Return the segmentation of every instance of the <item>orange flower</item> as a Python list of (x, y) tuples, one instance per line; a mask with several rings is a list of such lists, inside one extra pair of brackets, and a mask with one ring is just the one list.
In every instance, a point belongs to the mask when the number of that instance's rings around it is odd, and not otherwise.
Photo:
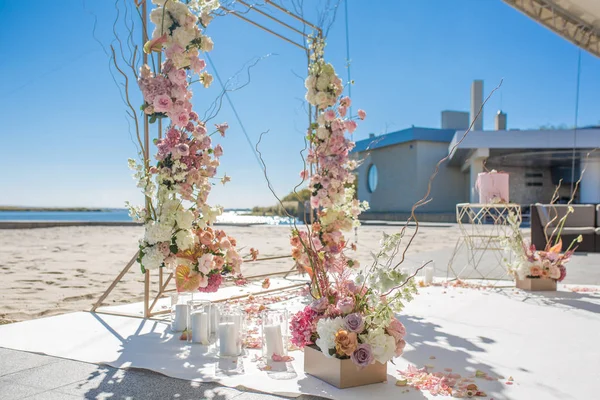
[(348, 356), (352, 355), (357, 348), (358, 344), (357, 335), (354, 331), (349, 333), (345, 330), (339, 330), (335, 336), (335, 343), (336, 351), (339, 355), (343, 356), (344, 355)]
[(543, 275), (542, 274), (542, 269), (541, 267), (537, 265), (534, 265), (530, 267), (530, 275), (535, 277)]
[(176, 268), (175, 275), (176, 287), (178, 292), (190, 292), (195, 290), (200, 287), (201, 279), (200, 275), (194, 271), (191, 270), (189, 266), (184, 265), (180, 265)]

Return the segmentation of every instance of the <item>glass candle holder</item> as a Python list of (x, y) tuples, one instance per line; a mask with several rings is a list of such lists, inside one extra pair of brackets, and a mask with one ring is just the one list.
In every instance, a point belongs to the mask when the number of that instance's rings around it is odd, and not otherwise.
[(182, 332), (186, 329), (188, 325), (189, 311), (189, 307), (188, 303), (193, 297), (192, 293), (175, 293), (171, 295), (171, 330), (175, 332)]
[(219, 344), (219, 355), (223, 357), (236, 357), (242, 355), (244, 324), (244, 313), (240, 311), (228, 309), (221, 309), (219, 315), (219, 322), (217, 331)]
[(218, 328), (220, 320), (220, 314), (222, 306), (217, 303), (212, 303), (210, 309), (210, 336), (212, 342), (216, 342), (218, 334)]
[(211, 338), (211, 313), (212, 305), (210, 301), (206, 300), (191, 300), (188, 302), (189, 310), (189, 316), (187, 325), (189, 330), (191, 330), (191, 335), (188, 333), (188, 341), (192, 343), (199, 343), (205, 345), (210, 344)]
[(262, 314), (262, 355), (268, 360), (272, 359), (273, 355), (282, 356), (287, 356), (288, 338), (288, 310), (265, 310)]

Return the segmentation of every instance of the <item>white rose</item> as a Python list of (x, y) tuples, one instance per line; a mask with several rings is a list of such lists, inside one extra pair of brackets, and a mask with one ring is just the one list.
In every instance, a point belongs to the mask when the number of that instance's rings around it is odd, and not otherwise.
[(378, 328), (370, 331), (366, 334), (360, 336), (363, 342), (368, 344), (371, 346), (373, 355), (376, 361), (384, 364), (393, 359), (396, 348), (396, 343), (394, 337), (386, 334), (382, 328)]
[(187, 230), (181, 230), (183, 231), (179, 231), (176, 235), (176, 243), (179, 250), (180, 251), (187, 250), (191, 248), (195, 243), (195, 237), (191, 231)]

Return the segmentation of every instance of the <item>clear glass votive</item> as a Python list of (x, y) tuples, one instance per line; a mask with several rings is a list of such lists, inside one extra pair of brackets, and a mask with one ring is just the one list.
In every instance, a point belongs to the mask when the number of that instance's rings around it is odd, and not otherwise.
[(288, 311), (286, 310), (266, 310), (261, 313), (262, 321), (262, 355), (268, 360), (272, 359), (273, 355), (280, 356), (287, 356), (287, 351), (289, 334)]
[(191, 329), (191, 334), (188, 333), (188, 341), (192, 343), (199, 343), (205, 345), (209, 345), (211, 341), (211, 313), (212, 305), (209, 300), (191, 300), (188, 302), (189, 310), (189, 316), (187, 326), (189, 331)]
[(236, 357), (242, 355), (243, 342), (244, 336), (244, 322), (245, 316), (243, 312), (236, 310), (221, 308), (219, 315), (219, 322), (217, 331), (219, 346), (219, 355), (223, 357)]
[(181, 332), (185, 331), (188, 325), (189, 311), (189, 307), (188, 303), (193, 297), (192, 293), (174, 293), (170, 296), (171, 300), (171, 330), (175, 332)]

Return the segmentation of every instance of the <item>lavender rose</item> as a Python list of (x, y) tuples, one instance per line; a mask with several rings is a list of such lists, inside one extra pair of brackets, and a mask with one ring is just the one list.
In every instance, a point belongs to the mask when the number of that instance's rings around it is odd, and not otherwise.
[(365, 367), (369, 365), (373, 362), (374, 358), (372, 353), (371, 346), (367, 344), (359, 344), (356, 350), (352, 353), (351, 358), (352, 362), (357, 365), (361, 367)]
[(313, 301), (313, 302), (310, 307), (314, 311), (318, 313), (321, 313), (325, 311), (329, 305), (328, 300), (325, 296)]
[(364, 328), (364, 321), (361, 315), (357, 313), (347, 315), (344, 319), (344, 322), (347, 329), (354, 332), (359, 333), (359, 334), (363, 332)]
[(337, 303), (337, 307), (343, 314), (347, 314), (351, 312), (354, 308), (355, 304), (354, 298), (352, 297), (347, 297), (340, 299)]

